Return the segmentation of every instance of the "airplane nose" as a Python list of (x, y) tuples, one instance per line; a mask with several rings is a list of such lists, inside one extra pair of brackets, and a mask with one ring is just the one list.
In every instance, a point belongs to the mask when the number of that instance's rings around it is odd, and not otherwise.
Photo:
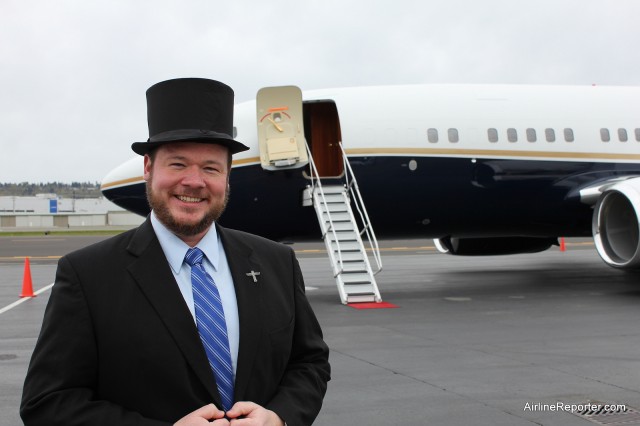
[(143, 180), (143, 156), (136, 156), (108, 172), (102, 180), (101, 183), (101, 190), (109, 189), (132, 184)]
[(101, 181), (101, 191), (106, 198), (115, 204), (127, 210), (143, 216), (148, 215), (150, 208), (147, 201), (145, 189), (143, 156), (136, 156), (110, 171)]

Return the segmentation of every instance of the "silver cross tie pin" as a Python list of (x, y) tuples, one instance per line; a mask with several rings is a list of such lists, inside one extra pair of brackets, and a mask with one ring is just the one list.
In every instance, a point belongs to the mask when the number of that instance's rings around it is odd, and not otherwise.
[(253, 282), (256, 283), (258, 282), (257, 277), (258, 276), (260, 275), (260, 272), (251, 270), (253, 271), (246, 273), (246, 276), (251, 277), (253, 278)]

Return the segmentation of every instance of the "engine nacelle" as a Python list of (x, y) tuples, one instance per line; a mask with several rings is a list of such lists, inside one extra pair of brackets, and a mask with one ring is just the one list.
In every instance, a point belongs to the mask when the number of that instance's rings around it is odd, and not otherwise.
[(595, 245), (600, 256), (610, 266), (623, 269), (635, 269), (640, 268), (640, 178), (633, 178), (615, 184), (608, 188), (599, 199), (595, 207), (592, 222), (592, 229)]
[(543, 251), (558, 243), (556, 238), (518, 237), (466, 238), (446, 237), (434, 240), (437, 249), (441, 252), (456, 255), (476, 256), (489, 255), (500, 255), (530, 253), (534, 253)]

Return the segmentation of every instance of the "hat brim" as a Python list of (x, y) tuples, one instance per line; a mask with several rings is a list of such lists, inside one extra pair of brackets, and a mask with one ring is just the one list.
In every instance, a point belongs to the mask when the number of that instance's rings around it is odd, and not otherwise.
[(151, 138), (145, 142), (134, 142), (131, 146), (132, 150), (139, 155), (143, 155), (147, 154), (152, 150), (166, 144), (180, 142), (189, 142), (215, 144), (221, 145), (227, 147), (231, 155), (241, 152), (249, 150), (249, 147), (239, 142), (227, 137), (213, 136), (203, 136), (201, 133), (200, 135), (188, 137), (188, 136), (176, 138)]

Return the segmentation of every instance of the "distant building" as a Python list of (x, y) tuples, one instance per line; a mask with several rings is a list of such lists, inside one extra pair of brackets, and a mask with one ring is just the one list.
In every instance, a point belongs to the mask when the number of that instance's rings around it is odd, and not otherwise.
[(0, 213), (35, 213), (39, 214), (56, 213), (80, 213), (103, 214), (112, 211), (123, 211), (125, 210), (103, 197), (99, 198), (72, 199), (70, 198), (59, 198), (54, 194), (37, 194), (36, 196), (30, 197), (8, 196), (0, 196)]
[(57, 228), (118, 226), (123, 227), (132, 227), (141, 223), (145, 218), (129, 212), (116, 205), (103, 197), (78, 199), (66, 198), (59, 198), (54, 194), (38, 194), (31, 197), (9, 196), (0, 196), (0, 227), (6, 230), (10, 228)]

